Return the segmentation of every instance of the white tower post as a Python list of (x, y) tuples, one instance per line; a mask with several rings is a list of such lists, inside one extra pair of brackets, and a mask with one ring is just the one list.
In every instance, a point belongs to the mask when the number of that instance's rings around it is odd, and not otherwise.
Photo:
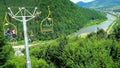
[(28, 39), (27, 34), (27, 29), (26, 22), (34, 18), (35, 18), (37, 13), (36, 14), (37, 7), (35, 7), (33, 12), (32, 13), (29, 11), (24, 7), (19, 7), (18, 10), (19, 8), (18, 12), (14, 13), (13, 12), (10, 7), (8, 7), (9, 13), (8, 14), (13, 18), (16, 20), (21, 21), (19, 22), (23, 22), (24, 38), (25, 45), (26, 57), (26, 66), (27, 68), (31, 68), (31, 63), (29, 53)]

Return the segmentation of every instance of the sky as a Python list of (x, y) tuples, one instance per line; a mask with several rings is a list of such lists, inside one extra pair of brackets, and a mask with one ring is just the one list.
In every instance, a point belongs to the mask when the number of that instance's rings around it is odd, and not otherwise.
[(69, 0), (75, 3), (80, 2), (78, 1), (88, 2), (95, 1), (93, 0)]

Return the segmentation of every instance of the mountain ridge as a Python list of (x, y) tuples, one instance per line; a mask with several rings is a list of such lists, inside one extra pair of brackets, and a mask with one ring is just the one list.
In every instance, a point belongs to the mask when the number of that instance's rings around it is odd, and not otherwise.
[(119, 3), (120, 5), (120, 0), (96, 0), (91, 2), (85, 3), (84, 2), (84, 6), (82, 2), (75, 3), (77, 4), (77, 5), (85, 7), (94, 8), (112, 8), (116, 6), (120, 6)]

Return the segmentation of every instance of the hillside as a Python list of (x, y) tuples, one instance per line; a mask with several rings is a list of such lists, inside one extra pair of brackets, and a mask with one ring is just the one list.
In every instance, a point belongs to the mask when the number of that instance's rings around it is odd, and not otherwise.
[(78, 2), (77, 5), (85, 7), (96, 8), (112, 8), (118, 6), (120, 6), (120, 0), (94, 0), (96, 1), (88, 2), (89, 3)]
[[(102, 21), (106, 19), (105, 14), (92, 10), (80, 7), (79, 7), (73, 3), (68, 0), (1, 0), (0, 3), (0, 13), (1, 11), (0, 16), (0, 23), (3, 23), (5, 14), (5, 12), (9, 11), (5, 8), (9, 7), (23, 7), (21, 6), (29, 7), (33, 7), (37, 6), (38, 7), (38, 11), (42, 11), (42, 14), (36, 19), (38, 20), (32, 20), (27, 23), (28, 29), (28, 34), (29, 36), (32, 32), (33, 33), (35, 38), (40, 39), (51, 39), (51, 38), (53, 39), (59, 37), (63, 34), (67, 34), (67, 35), (74, 32), (79, 29), (85, 26), (90, 22), (98, 21), (98, 22)], [(40, 30), (40, 24), (42, 20), (46, 17), (48, 13), (47, 6), (50, 6), (52, 16), (51, 14), (52, 19), (53, 17), (54, 25), (54, 33), (41, 33)], [(16, 21), (12, 19), (11, 22), (17, 26), (18, 32), (18, 39), (23, 39), (22, 24), (21, 22)], [(14, 8), (12, 9), (15, 10)]]
[[(32, 66), (32, 68), (99, 68), (97, 67), (104, 68), (119, 68), (120, 64), (120, 57), (119, 59), (120, 53), (120, 45), (119, 47), (120, 42), (112, 39), (106, 38), (105, 38), (107, 34), (103, 31), (105, 30), (100, 30), (95, 33), (92, 33), (86, 38), (75, 37), (69, 38), (65, 36), (61, 36), (61, 38), (58, 38), (58, 39), (51, 42), (44, 44), (42, 44), (39, 42), (36, 43), (40, 43), (36, 46), (30, 48), (30, 54)], [(12, 56), (9, 59), (6, 63), (5, 67), (2, 68), (7, 68), (11, 67), (11, 68), (15, 67), (16, 68), (20, 68), (18, 67), (24, 68), (26, 67), (25, 62), (26, 61), (25, 56)], [(120, 36), (119, 39), (120, 41)], [(119, 30), (120, 32), (120, 29)]]

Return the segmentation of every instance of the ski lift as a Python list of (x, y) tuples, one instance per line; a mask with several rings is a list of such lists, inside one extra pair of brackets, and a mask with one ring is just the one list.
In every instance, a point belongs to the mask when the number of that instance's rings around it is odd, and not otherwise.
[(4, 19), (3, 27), (4, 31), (4, 35), (5, 35), (7, 28), (14, 29), (16, 30), (16, 35), (17, 33), (17, 28), (14, 24), (10, 23), (7, 19), (7, 14), (8, 16), (7, 12)]
[(49, 6), (48, 7), (48, 16), (44, 19), (42, 20), (40, 25), (40, 29), (42, 33), (45, 32), (54, 32), (53, 29), (53, 18), (51, 16), (51, 12)]
[[(8, 16), (7, 12), (4, 19), (3, 27), (4, 31), (4, 35), (6, 35), (6, 31), (8, 28), (11, 29), (15, 29), (16, 31), (16, 36), (17, 34), (17, 29), (15, 25), (11, 23), (7, 20), (7, 14)], [(11, 36), (13, 35), (10, 35), (10, 37), (9, 41), (12, 46), (17, 45), (17, 40), (16, 39)]]

